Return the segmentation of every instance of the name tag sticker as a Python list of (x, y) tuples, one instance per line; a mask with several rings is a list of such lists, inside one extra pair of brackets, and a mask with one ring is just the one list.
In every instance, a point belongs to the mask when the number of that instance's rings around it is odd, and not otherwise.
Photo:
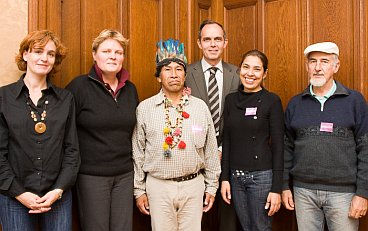
[(257, 109), (257, 107), (253, 107), (251, 108), (246, 108), (245, 116), (249, 116), (256, 115)]
[(201, 126), (197, 125), (192, 125), (192, 132), (195, 133), (202, 132), (203, 130), (203, 128)]
[(331, 123), (321, 122), (320, 129), (320, 131), (324, 132), (328, 132), (332, 133), (333, 131), (333, 123)]

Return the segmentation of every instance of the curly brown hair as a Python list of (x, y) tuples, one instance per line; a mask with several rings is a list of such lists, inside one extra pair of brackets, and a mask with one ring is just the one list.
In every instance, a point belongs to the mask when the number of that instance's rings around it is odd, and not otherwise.
[(40, 30), (34, 31), (29, 33), (23, 40), (20, 44), (18, 53), (15, 58), (16, 63), (20, 71), (27, 71), (27, 62), (23, 58), (24, 52), (32, 52), (33, 47), (44, 47), (50, 40), (53, 41), (56, 47), (55, 62), (52, 70), (48, 73), (48, 77), (51, 77), (58, 71), (57, 68), (61, 63), (64, 58), (65, 58), (67, 50), (65, 46), (61, 42), (59, 38), (51, 31), (47, 30)]

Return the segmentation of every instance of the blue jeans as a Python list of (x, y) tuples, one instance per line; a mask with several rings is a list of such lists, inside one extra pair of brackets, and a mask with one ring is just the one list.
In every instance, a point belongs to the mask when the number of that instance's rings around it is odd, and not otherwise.
[(51, 206), (51, 210), (45, 213), (39, 214), (29, 214), (28, 211), (31, 210), (20, 203), (20, 202), (13, 198), (8, 197), (0, 194), (0, 219), (2, 226), (2, 230), (7, 231), (33, 231), (38, 230), (37, 227), (38, 225), (42, 231), (65, 231), (72, 230), (72, 195), (70, 190), (63, 193), (62, 199), (57, 201)]
[(272, 230), (272, 218), (268, 216), (268, 210), (265, 209), (266, 201), (272, 185), (272, 170), (258, 171), (240, 171), (232, 170), (230, 179), (232, 199), (234, 204), (235, 209), (243, 230), (246, 231), (261, 231)]
[(359, 224), (359, 220), (350, 218), (348, 216), (350, 206), (354, 193), (346, 193), (315, 190), (297, 187), (294, 186), (294, 196), (296, 213), (298, 228), (299, 231), (324, 231), (324, 218), (326, 220), (329, 231), (358, 231)]

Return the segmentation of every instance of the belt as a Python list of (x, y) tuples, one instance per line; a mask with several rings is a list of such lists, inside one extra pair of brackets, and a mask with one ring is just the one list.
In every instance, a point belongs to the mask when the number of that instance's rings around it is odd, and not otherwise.
[(180, 182), (190, 180), (196, 178), (199, 174), (200, 176), (200, 172), (198, 172), (196, 173), (180, 177), (179, 177), (168, 179), (173, 181)]

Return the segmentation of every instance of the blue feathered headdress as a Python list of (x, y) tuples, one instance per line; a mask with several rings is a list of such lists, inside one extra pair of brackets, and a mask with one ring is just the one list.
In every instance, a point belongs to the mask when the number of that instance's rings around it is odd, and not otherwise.
[(183, 65), (184, 67), (187, 63), (187, 59), (184, 53), (184, 43), (180, 43), (180, 41), (178, 40), (169, 39), (165, 41), (160, 40), (156, 45), (157, 49), (156, 54), (156, 63), (157, 67), (161, 63), (165, 61), (170, 61), (166, 59), (171, 59), (172, 61), (177, 62)]

